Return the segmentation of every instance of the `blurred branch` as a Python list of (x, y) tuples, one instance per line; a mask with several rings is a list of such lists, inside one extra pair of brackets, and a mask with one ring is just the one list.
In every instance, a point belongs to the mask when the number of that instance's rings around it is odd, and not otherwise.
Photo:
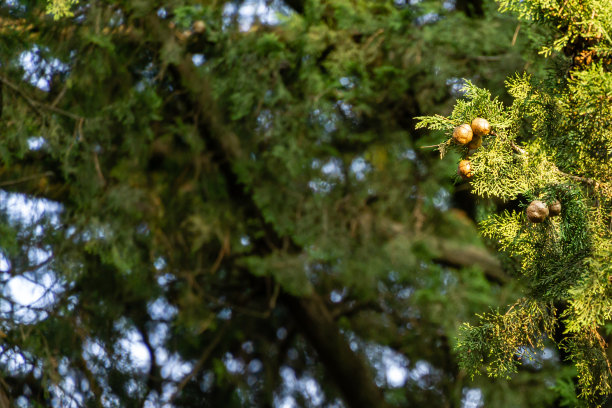
[[(348, 406), (352, 408), (384, 408), (388, 406), (381, 391), (376, 385), (371, 370), (362, 357), (352, 351), (346, 339), (334, 321), (324, 302), (316, 293), (302, 298), (285, 293), (281, 293), (278, 300), (290, 310), (300, 330), (319, 355), (325, 368), (343, 395)], [(240, 201), (250, 214), (261, 221), (266, 240), (252, 243), (263, 255), (281, 248), (289, 252), (297, 253), (303, 250), (288, 236), (281, 236), (263, 216), (260, 209), (235, 172), (234, 164), (245, 157), (238, 137), (223, 121), (223, 116), (218, 108), (208, 79), (199, 72), (188, 56), (168, 68), (177, 75), (183, 87), (189, 91), (193, 104), (201, 119), (200, 130), (202, 136), (208, 138), (211, 148), (219, 159), (219, 167), (236, 199)], [(220, 338), (216, 338), (206, 350), (190, 374), (180, 382), (177, 394), (202, 366)], [(169, 34), (167, 28), (156, 19), (148, 19), (149, 29), (157, 38), (161, 44)]]
[(180, 382), (177, 386), (176, 390), (169, 400), (170, 405), (174, 399), (180, 394), (183, 389), (187, 384), (201, 369), (221, 340), (226, 331), (229, 326), (229, 320), (220, 329), (217, 334), (214, 338), (204, 350), (201, 356), (198, 360), (194, 365), (192, 369)]
[(504, 271), (499, 260), (484, 248), (480, 248), (472, 245), (467, 246), (463, 245), (458, 245), (446, 240), (440, 240), (432, 244), (435, 255), (434, 260), (442, 264), (457, 267), (464, 267), (475, 266), (480, 268), (490, 280), (503, 284), (510, 282), (511, 278)]
[(55, 106), (42, 103), (31, 98), (18, 86), (9, 80), (4, 76), (0, 76), (0, 81), (14, 91), (32, 107), (38, 114), (42, 116), (42, 110), (44, 110), (62, 115), (71, 118), (75, 120), (83, 120), (84, 118), (80, 116), (62, 109), (55, 107)]
[(0, 182), (0, 187), (10, 186), (41, 178), (44, 177), (50, 177), (54, 175), (54, 173), (53, 173), (49, 171), (46, 172), (23, 177), (17, 179)]
[(371, 369), (362, 358), (352, 351), (344, 335), (340, 332), (324, 302), (316, 293), (306, 298), (299, 298), (285, 294), (283, 300), (297, 321), (300, 329), (316, 351), (324, 365), (343, 395), (348, 406), (352, 408), (385, 408), (389, 406), (386, 402), (382, 393), (375, 384)]
[(3, 381), (5, 380), (1, 380), (2, 387), (1, 385), (0, 388), (0, 408), (10, 408), (11, 406), (10, 399), (4, 389), (8, 387), (8, 385)]
[[(344, 396), (348, 406), (356, 408), (388, 407), (375, 383), (369, 368), (363, 360), (351, 350), (346, 339), (340, 332), (324, 303), (316, 294), (303, 298), (282, 294), (283, 303), (291, 310), (302, 332), (320, 356), (326, 369)], [(240, 159), (243, 155), (237, 135), (227, 129), (220, 121), (208, 82), (196, 72), (191, 61), (183, 61), (177, 68), (183, 83), (191, 92), (199, 109), (208, 134), (214, 141), (227, 167), (224, 171), (230, 182), (240, 184), (231, 170), (231, 163)], [(258, 218), (262, 219), (263, 226), (270, 241), (279, 247), (283, 247), (282, 243), (287, 241), (286, 237), (278, 236), (274, 229), (264, 221), (259, 209), (250, 196), (243, 201)], [(291, 242), (286, 246), (289, 251), (302, 251), (295, 243)], [(265, 246), (260, 249), (266, 253), (273, 249)]]
[(6, 191), (22, 193), (30, 196), (43, 198), (55, 201), (62, 202), (66, 200), (69, 189), (67, 181), (63, 178), (62, 165), (59, 159), (55, 158), (41, 150), (26, 153), (26, 155), (11, 162), (10, 166), (0, 167), (0, 188)]

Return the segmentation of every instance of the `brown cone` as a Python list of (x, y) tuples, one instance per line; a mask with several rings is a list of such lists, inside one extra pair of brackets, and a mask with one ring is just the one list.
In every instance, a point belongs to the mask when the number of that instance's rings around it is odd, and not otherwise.
[(547, 205), (543, 201), (537, 200), (533, 200), (526, 209), (527, 217), (531, 222), (536, 223), (541, 223), (547, 218), (549, 214), (549, 210)]
[(473, 175), (471, 167), (471, 164), (469, 160), (463, 160), (459, 163), (457, 172), (459, 176), (460, 176), (464, 179), (468, 179), (472, 177)]
[(482, 136), (490, 134), (491, 128), (490, 124), (486, 119), (482, 118), (476, 118), (472, 120), (471, 124), (471, 128), (474, 134), (474, 135), (482, 137)]
[(469, 149), (475, 149), (479, 148), (482, 144), (482, 137), (480, 136), (474, 135), (472, 139), (467, 145)]
[(468, 143), (472, 140), (473, 135), (472, 128), (467, 124), (463, 124), (456, 127), (455, 128), (452, 135), (453, 139), (456, 143), (464, 145)]
[(548, 205), (549, 215), (550, 216), (556, 216), (560, 215), (561, 211), (561, 204), (558, 200)]

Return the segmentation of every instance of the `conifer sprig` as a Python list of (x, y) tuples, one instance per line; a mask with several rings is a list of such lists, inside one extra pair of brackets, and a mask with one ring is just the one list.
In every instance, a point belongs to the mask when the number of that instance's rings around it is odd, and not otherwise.
[[(484, 365), (489, 376), (504, 377), (516, 372), (521, 361), (536, 358), (548, 340), (567, 350), (570, 360), (577, 366), (580, 396), (595, 405), (601, 397), (609, 394), (612, 377), (605, 344), (598, 331), (612, 320), (612, 291), (609, 247), (611, 238), (610, 219), (612, 200), (609, 194), (610, 172), (602, 161), (576, 165), (570, 159), (583, 156), (583, 144), (592, 136), (585, 131), (593, 127), (592, 119), (600, 122), (603, 139), (612, 141), (612, 123), (602, 121), (595, 112), (589, 117), (571, 113), (568, 101), (583, 99), (580, 105), (587, 109), (590, 104), (576, 83), (587, 79), (584, 75), (576, 76), (567, 89), (550, 90), (545, 87), (538, 88), (531, 77), (524, 75), (508, 79), (509, 92), (514, 98), (512, 105), (507, 107), (467, 80), (463, 89), (465, 97), (459, 100), (449, 117), (420, 117), (418, 126), (445, 131), (449, 137), (437, 146), (443, 156), (448, 149), (455, 149), (470, 166), (470, 183), (477, 196), (520, 201), (518, 210), (492, 214), (480, 222), (481, 233), (514, 259), (518, 265), (517, 276), (525, 285), (527, 295), (502, 314), (498, 311), (479, 315), (477, 326), (466, 323), (460, 328), (458, 346), (462, 367), (472, 376)], [(482, 145), (475, 149), (452, 142), (450, 135), (454, 126), (470, 122), (477, 116), (490, 121), (492, 131), (482, 139)], [(539, 200), (549, 206), (557, 202), (561, 209), (559, 217), (544, 217), (537, 225), (524, 213), (528, 203)], [(568, 133), (585, 135), (568, 145), (559, 146), (558, 139), (565, 140)], [(570, 122), (572, 115), (582, 117), (577, 130)], [(561, 324), (565, 329), (565, 336), (558, 338), (555, 328)], [(559, 317), (555, 305), (564, 305)], [(597, 82), (589, 77), (588, 82)]]

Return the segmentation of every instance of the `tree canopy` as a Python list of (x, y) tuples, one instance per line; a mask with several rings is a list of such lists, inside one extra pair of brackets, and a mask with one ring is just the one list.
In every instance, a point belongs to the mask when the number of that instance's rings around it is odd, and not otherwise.
[[(0, 2), (0, 68), (2, 137), (0, 141), (0, 280), (0, 406), (151, 407), (335, 407), (578, 406), (577, 393), (605, 405), (611, 383), (606, 373), (605, 338), (610, 336), (610, 160), (608, 15), (612, 10), (606, 2), (500, 2), (526, 21), (498, 12), (495, 3), (473, 0), (408, 2), (363, 0), (209, 1), (130, 1), (19, 0)], [(445, 141), (453, 127), (476, 116), (487, 118), (494, 132), (470, 158), (475, 176), (468, 183), (453, 176), (458, 160), (468, 152)], [(521, 210), (533, 199), (561, 200), (562, 218), (530, 227)], [(506, 314), (485, 312), (515, 304)], [(437, 132), (417, 129), (418, 118)], [(521, 354), (534, 360), (517, 366)], [(481, 371), (494, 376), (469, 376)]]

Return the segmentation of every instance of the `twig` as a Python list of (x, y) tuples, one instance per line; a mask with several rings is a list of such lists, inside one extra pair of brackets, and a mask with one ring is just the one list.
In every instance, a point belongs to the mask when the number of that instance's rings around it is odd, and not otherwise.
[[(528, 152), (519, 146), (512, 140), (511, 140), (504, 137), (502, 138), (505, 139), (510, 145), (514, 151), (522, 155), (528, 156)], [(502, 137), (498, 135), (494, 130), (489, 133), (493, 136), (498, 137)]]
[(587, 177), (582, 177), (569, 174), (561, 171), (562, 170), (557, 169), (557, 172), (561, 175), (565, 177), (569, 178), (575, 181), (581, 182), (592, 185), (596, 185), (600, 184), (595, 180)]
[(519, 22), (516, 28), (512, 39), (511, 46), (514, 46), (516, 42), (521, 26), (521, 23)]
[(198, 360), (194, 365), (192, 369), (181, 381), (177, 386), (177, 388), (173, 395), (170, 398), (168, 402), (171, 404), (180, 393), (187, 384), (200, 370), (206, 361), (219, 343), (226, 331), (229, 326), (229, 322), (225, 322), (227, 323), (221, 328), (219, 332), (208, 346), (203, 352), (201, 356)]
[(223, 240), (221, 249), (211, 269), (210, 273), (213, 274), (217, 271), (220, 266), (222, 261), (226, 255), (230, 255), (231, 249), (229, 232), (227, 233), (226, 233)]
[(48, 171), (48, 172), (37, 174), (30, 176), (23, 177), (18, 179), (2, 182), (0, 182), (0, 187), (10, 186), (28, 181), (46, 176), (52, 176), (55, 174), (52, 172)]
[(509, 142), (512, 148), (517, 152), (524, 155), (528, 155), (528, 153), (523, 149), (514, 143), (514, 141), (510, 140)]
[(0, 81), (19, 94), (36, 112), (42, 116), (41, 109), (49, 111), (71, 118), (75, 120), (82, 120), (83, 117), (62, 109), (56, 107), (52, 105), (48, 105), (37, 101), (31, 98), (23, 92), (24, 91), (5, 77), (0, 75)]
[(66, 92), (68, 87), (68, 83), (64, 84), (64, 85), (61, 90), (51, 104), (50, 107), (55, 108), (61, 99), (62, 99)]
[(520, 298), (505, 312), (504, 316), (505, 316), (509, 315), (512, 310), (518, 305), (524, 302), (525, 300), (525, 298)]
[(276, 283), (273, 292), (272, 296), (270, 299), (268, 303), (269, 311), (273, 310), (276, 306), (276, 302), (277, 302), (280, 291), (280, 284)]
[(0, 76), (0, 81), (19, 94), (37, 113), (42, 116), (42, 114), (36, 102), (29, 97), (17, 86), (3, 76)]
[[(41, 262), (34, 265), (29, 265), (28, 267), (22, 268), (16, 271), (11, 267), (5, 270), (0, 270), (1, 273), (5, 273), (11, 275), (11, 278), (18, 276), (29, 280), (27, 277), (23, 276), (26, 273), (35, 271), (45, 266), (55, 259), (55, 255), (50, 255), (48, 258)], [(32, 283), (39, 283), (32, 281)]]
[(94, 163), (98, 178), (99, 178), (100, 183), (104, 186), (106, 183), (104, 176), (102, 172), (97, 153), (95, 151), (93, 154)]
[(568, 2), (568, 0), (565, 0), (562, 6), (559, 10), (558, 12), (558, 16), (561, 16), (563, 10), (567, 4)]

